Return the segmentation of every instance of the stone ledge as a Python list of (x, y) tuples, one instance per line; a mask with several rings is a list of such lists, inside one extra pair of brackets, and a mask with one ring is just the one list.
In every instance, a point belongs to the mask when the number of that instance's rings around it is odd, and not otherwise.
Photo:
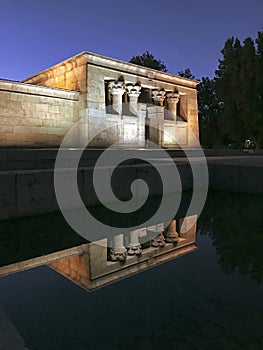
[[(21, 153), (15, 150), (12, 158), (12, 150), (6, 151), (3, 150), (0, 154), (3, 165), (7, 162), (21, 169), (0, 171), (0, 220), (11, 218), (42, 214), (58, 210), (54, 189), (53, 171), (55, 151), (43, 151), (44, 154), (37, 150), (28, 153), (27, 161), (20, 157)], [(230, 164), (214, 163), (208, 159), (209, 181), (209, 185), (210, 189), (232, 192), (263, 195), (263, 166), (257, 166), (253, 164), (249, 166)], [(149, 165), (141, 163), (135, 163), (120, 167), (118, 178), (118, 191), (120, 191), (123, 200), (127, 199), (127, 187), (122, 179), (131, 178), (139, 178), (146, 173), (154, 188), (152, 195), (157, 196), (162, 194), (161, 189), (156, 181)], [(92, 180), (92, 169), (95, 159), (87, 157), (79, 168), (79, 186), (80, 192), (86, 205), (99, 205), (98, 200), (92, 191), (90, 191), (90, 184)], [(176, 162), (181, 178), (183, 191), (191, 190), (193, 182), (191, 168), (184, 158), (179, 158)], [(69, 156), (65, 161), (65, 168), (60, 170), (66, 173), (72, 171), (72, 161)], [(109, 165), (99, 169), (102, 172), (106, 172), (108, 177), (111, 176), (113, 167)], [(34, 168), (31, 170), (23, 170), (25, 165)], [(168, 165), (164, 163), (160, 165), (169, 170)], [(111, 203), (111, 197), (109, 193), (108, 202)], [(46, 167), (46, 169), (37, 168), (36, 166), (42, 167)], [(21, 160), (16, 160), (17, 156)], [(202, 168), (200, 164), (200, 172)]]
[(76, 102), (79, 98), (80, 92), (61, 89), (42, 86), (35, 85), (26, 83), (14, 82), (7, 81), (3, 80), (0, 80), (0, 91), (3, 91), (15, 93), (20, 93), (30, 95), (35, 95), (49, 97), (65, 99), (72, 100), (76, 100)]

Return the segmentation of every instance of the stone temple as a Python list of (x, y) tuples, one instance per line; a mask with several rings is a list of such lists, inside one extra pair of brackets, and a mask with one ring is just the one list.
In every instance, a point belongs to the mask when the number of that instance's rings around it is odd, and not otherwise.
[(115, 144), (121, 147), (134, 148), (146, 147), (149, 140), (165, 148), (179, 148), (179, 144), (185, 148), (195, 148), (199, 138), (197, 100), (197, 81), (154, 70), (87, 52), (83, 52), (20, 82), (0, 80), (0, 146), (39, 147), (58, 147), (69, 129), (80, 120), (85, 120), (71, 144), (76, 147), (83, 145), (90, 133), (98, 126), (105, 129), (94, 137), (90, 143), (90, 147), (104, 147)]

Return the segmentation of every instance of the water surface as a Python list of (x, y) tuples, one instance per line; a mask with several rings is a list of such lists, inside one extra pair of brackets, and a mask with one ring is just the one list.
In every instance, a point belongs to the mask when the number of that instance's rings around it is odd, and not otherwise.
[[(88, 292), (46, 266), (39, 267), (0, 278), (0, 303), (29, 348), (43, 350), (52, 349), (159, 349), (163, 350), (202, 349), (228, 349), (253, 350), (262, 349), (263, 339), (263, 263), (262, 255), (263, 247), (263, 197), (253, 196), (210, 192), (204, 211), (198, 221), (197, 243), (198, 250), (96, 290), (92, 292)], [(11, 246), (20, 254), (23, 243), (18, 241)], [(68, 242), (68, 246), (80, 244), (77, 236), (75, 242)], [(30, 254), (37, 248), (31, 245)], [(29, 229), (23, 224), (23, 232)], [(60, 242), (58, 233), (54, 236)]]

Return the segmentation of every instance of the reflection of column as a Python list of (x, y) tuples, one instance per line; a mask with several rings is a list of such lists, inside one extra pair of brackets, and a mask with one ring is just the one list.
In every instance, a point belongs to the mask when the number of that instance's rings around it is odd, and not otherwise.
[(166, 93), (164, 89), (159, 89), (161, 90), (154, 90), (152, 91), (152, 95), (153, 99), (156, 104), (156, 105), (163, 106), (163, 104), (165, 97)]
[(124, 82), (122, 81), (115, 81), (109, 83), (109, 90), (112, 95), (113, 101), (113, 108), (120, 116), (122, 113), (122, 96), (126, 90), (126, 87)]
[(123, 234), (119, 234), (119, 235), (114, 236), (113, 241), (113, 246), (110, 252), (110, 260), (115, 261), (120, 260), (118, 261), (122, 261), (126, 260), (127, 255), (127, 251), (123, 243)]
[(159, 233), (153, 240), (152, 238), (152, 243), (151, 241), (153, 247), (158, 247), (162, 248), (165, 244), (165, 239), (163, 235), (163, 232)]
[(136, 230), (131, 232), (130, 233), (130, 242), (128, 246), (128, 254), (131, 255), (141, 255), (142, 251), (142, 248), (138, 238), (140, 230)]
[(187, 237), (195, 238), (196, 233), (197, 215), (192, 215), (178, 220), (179, 228), (178, 227), (180, 237), (186, 238)]
[(162, 248), (165, 244), (164, 236), (163, 235), (164, 227), (164, 223), (159, 223), (159, 224), (147, 227), (148, 236), (149, 234), (151, 237), (151, 245), (154, 247), (158, 247)]
[(138, 98), (141, 92), (141, 88), (139, 84), (137, 83), (134, 85), (127, 85), (127, 89), (129, 98), (129, 106), (130, 110), (132, 113), (137, 115), (138, 109)]
[(168, 109), (170, 113), (173, 117), (174, 120), (176, 120), (177, 112), (177, 105), (180, 99), (180, 94), (177, 92), (167, 92), (166, 94), (168, 105)]
[(178, 239), (178, 235), (179, 236), (176, 230), (176, 220), (172, 220), (172, 222), (171, 222), (166, 230), (165, 235), (165, 241), (168, 243), (177, 243)]

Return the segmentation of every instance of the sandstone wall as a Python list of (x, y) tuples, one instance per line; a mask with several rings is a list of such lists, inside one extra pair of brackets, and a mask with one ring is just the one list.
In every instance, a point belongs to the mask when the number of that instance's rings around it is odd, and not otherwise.
[(188, 134), (188, 146), (191, 147), (195, 147), (197, 141), (199, 141), (199, 132), (198, 115), (197, 96), (197, 90), (194, 90), (189, 93), (188, 100), (188, 128), (190, 128), (192, 132), (195, 137), (191, 137), (192, 134)]
[(78, 102), (80, 93), (68, 91), (36, 86), (20, 83), (0, 80), (0, 146), (55, 146), (60, 144), (64, 136), (74, 122), (78, 121), (79, 115)]
[[(117, 80), (122, 75), (126, 82), (133, 83), (140, 81), (143, 86), (154, 88), (163, 88), (168, 91), (172, 91), (176, 85), (180, 93), (182, 93), (180, 104), (180, 114), (188, 122), (187, 127), (188, 131), (187, 140), (188, 147), (195, 147), (196, 142), (199, 138), (198, 121), (197, 96), (196, 88), (197, 82), (184, 78), (138, 66), (86, 52), (83, 52), (54, 66), (47, 69), (23, 81), (32, 84), (77, 91), (80, 91), (79, 102), (79, 118), (85, 117), (89, 124), (84, 124), (80, 126), (79, 135), (80, 144), (84, 142), (89, 134), (93, 131), (95, 126), (101, 126), (108, 122), (109, 115), (106, 115), (105, 102), (105, 80), (113, 79)], [(90, 146), (97, 147), (106, 146), (109, 142), (116, 141), (120, 137), (116, 136), (122, 133), (117, 123), (110, 134), (94, 139)]]
[(23, 82), (32, 84), (64, 89), (67, 90), (71, 90), (85, 92), (87, 91), (87, 66), (87, 59), (85, 53), (82, 53), (49, 68), (31, 77), (24, 80)]

